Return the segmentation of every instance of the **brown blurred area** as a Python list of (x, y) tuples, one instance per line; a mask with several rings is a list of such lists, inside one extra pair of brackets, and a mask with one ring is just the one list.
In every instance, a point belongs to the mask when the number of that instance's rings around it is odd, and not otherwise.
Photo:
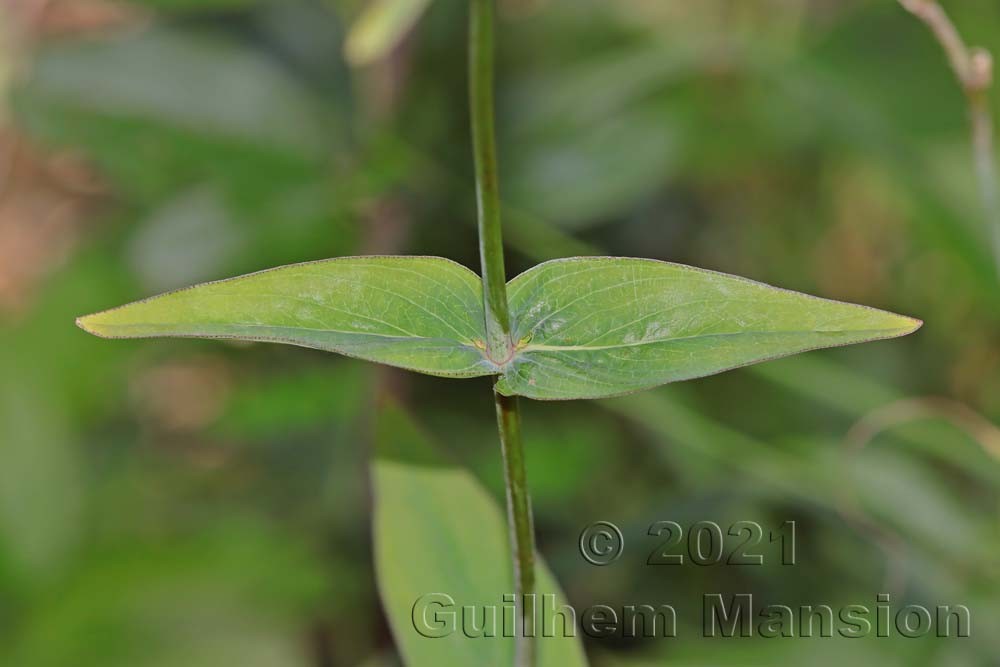
[(0, 7), (0, 313), (11, 318), (28, 307), (37, 285), (64, 260), (84, 230), (87, 222), (110, 194), (102, 180), (83, 155), (73, 151), (50, 151), (39, 146), (19, 132), (11, 122), (5, 91), (18, 79), (31, 75), (31, 51), (40, 39), (74, 38), (139, 26), (144, 14), (122, 4), (100, 0), (6, 0)]

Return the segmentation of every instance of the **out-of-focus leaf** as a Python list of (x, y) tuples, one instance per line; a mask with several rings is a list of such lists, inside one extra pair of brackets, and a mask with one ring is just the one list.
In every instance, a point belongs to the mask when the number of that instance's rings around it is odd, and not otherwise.
[[(147, 289), (163, 291), (206, 280), (223, 270), (227, 262), (244, 243), (240, 230), (232, 220), (225, 202), (215, 189), (201, 188), (179, 195), (153, 214), (132, 240), (130, 260)], [(197, 238), (199, 243), (191, 244), (191, 238)]]
[(700, 377), (761, 361), (815, 349), (889, 338), (907, 334), (919, 328), (920, 321), (871, 308), (826, 300), (719, 273), (651, 260), (620, 258), (574, 258), (543, 263), (510, 281), (509, 290), (517, 351), (496, 387), (503, 393), (542, 399), (597, 398), (627, 393), (675, 381)]
[(367, 393), (364, 389), (366, 376), (362, 372), (363, 364), (325, 364), (278, 375), (258, 378), (242, 382), (234, 391), (216, 429), (225, 436), (255, 439), (280, 438), (294, 432), (312, 430), (332, 422), (347, 422), (360, 412), (363, 400)]
[(345, 55), (353, 65), (364, 65), (378, 60), (386, 56), (403, 38), (419, 19), (432, 0), (373, 0), (351, 29), (345, 44)]
[(499, 122), (509, 126), (510, 158), (503, 160), (505, 190), (511, 200), (556, 225), (570, 229), (579, 229), (628, 213), (670, 179), (688, 139), (680, 134), (676, 98), (663, 102), (663, 92), (696, 74), (714, 57), (717, 47), (701, 45), (696, 48), (666, 47), (657, 41), (636, 43), (579, 61), (564, 62), (515, 86)]
[[(260, 3), (250, 15), (254, 32), (267, 43), (269, 50), (281, 52), (284, 66), (293, 68), (299, 76), (315, 83), (321, 92), (333, 92), (349, 83), (349, 72), (342, 56), (346, 27), (340, 13), (341, 0), (297, 1)], [(357, 4), (349, 0), (351, 6)]]
[[(399, 408), (390, 405), (381, 411), (378, 422), (377, 457), (372, 466), (375, 497), (374, 531), (376, 566), (381, 595), (397, 643), (408, 667), (430, 667), (438, 665), (511, 665), (514, 638), (504, 636), (503, 595), (514, 593), (506, 522), (496, 502), (465, 469), (442, 464), (431, 443)], [(445, 637), (428, 638), (414, 628), (415, 603), (431, 594), (448, 594), (455, 602), (455, 607), (440, 612), (456, 611), (456, 631)], [(587, 664), (579, 638), (566, 636), (556, 627), (555, 637), (537, 638), (538, 667), (573, 667)], [(487, 606), (496, 609), (497, 637), (468, 638), (462, 631), (462, 606), (473, 605), (479, 610), (477, 627), (482, 627), (482, 609)], [(538, 563), (538, 596), (554, 594), (557, 607), (565, 604), (556, 582), (543, 563)]]
[[(821, 356), (808, 356), (754, 367), (753, 374), (788, 391), (788, 395), (800, 400), (808, 399), (840, 413), (856, 421), (907, 399), (907, 395), (895, 388), (881, 384), (870, 374)], [(875, 435), (888, 436), (906, 443), (907, 447), (928, 454), (943, 463), (954, 466), (987, 486), (1000, 485), (1000, 467), (987, 451), (968, 434), (943, 420), (941, 414), (929, 412), (925, 417), (908, 422), (886, 424), (884, 432), (876, 431)]]
[(338, 353), (434, 375), (461, 377), (481, 376), (493, 372), (480, 351), (484, 323), (480, 280), (474, 273), (457, 263), (434, 257), (375, 257), (338, 258), (288, 266), (184, 289), (78, 319), (79, 325), (90, 333), (107, 338), (183, 337), (222, 338), (290, 344)]
[(34, 575), (46, 573), (63, 565), (80, 536), (84, 493), (77, 454), (59, 405), (45, 399), (39, 387), (31, 386), (25, 377), (16, 381), (12, 375), (0, 382), (0, 509), (0, 548), (6, 550), (12, 566), (23, 572)]
[(31, 609), (22, 613), (16, 640), (0, 647), (2, 664), (50, 667), (72, 664), (84, 667), (165, 667), (172, 664), (199, 667), (236, 663), (253, 667), (289, 667), (310, 664), (299, 635), (301, 624), (326, 593), (327, 580), (322, 566), (296, 541), (261, 524), (231, 518), (231, 523), (203, 536), (174, 538), (171, 542), (152, 545), (133, 542), (92, 554), (50, 594), (39, 595)]
[(55, 46), (43, 52), (34, 66), (33, 75), (20, 94), (70, 108), (117, 117), (140, 117), (209, 135), (239, 139), (312, 156), (322, 155), (330, 132), (323, 114), (311, 93), (260, 54), (232, 42), (159, 28), (110, 40), (77, 42)]
[[(738, 478), (749, 478), (755, 488), (813, 502), (818, 498), (828, 498), (834, 495), (834, 489), (825, 477), (813, 474), (805, 457), (786, 454), (783, 450), (706, 416), (686, 401), (680, 387), (670, 387), (631, 396), (602, 401), (603, 407), (657, 434), (662, 440), (660, 455), (678, 460), (675, 465), (683, 470), (686, 478), (718, 484), (722, 478), (731, 483)], [(809, 448), (809, 456), (816, 457), (815, 448)], [(742, 457), (736, 460), (731, 457), (738, 451)], [(830, 468), (827, 464), (822, 471), (827, 474)]]
[(961, 503), (954, 498), (953, 492), (942, 485), (933, 475), (930, 469), (894, 451), (874, 448), (851, 462), (849, 473), (853, 478), (859, 498), (872, 514), (902, 528), (911, 539), (922, 540), (933, 548), (954, 557), (958, 562), (980, 560), (985, 563), (992, 560), (991, 547), (985, 547), (978, 543), (983, 533), (972, 518), (967, 515)]
[(688, 78), (696, 76), (718, 55), (718, 46), (701, 44), (683, 47), (643, 42), (576, 62), (564, 62), (537, 76), (526, 76), (513, 92), (509, 111), (516, 133), (520, 135), (538, 136), (569, 124), (581, 128), (620, 114), (645, 98)]
[(560, 141), (547, 140), (537, 141), (515, 153), (506, 180), (509, 184), (510, 197), (555, 224), (567, 228), (582, 228), (622, 212), (662, 186), (668, 179), (677, 153), (672, 129), (663, 115), (652, 112), (631, 112), (596, 126), (583, 134), (571, 134)]

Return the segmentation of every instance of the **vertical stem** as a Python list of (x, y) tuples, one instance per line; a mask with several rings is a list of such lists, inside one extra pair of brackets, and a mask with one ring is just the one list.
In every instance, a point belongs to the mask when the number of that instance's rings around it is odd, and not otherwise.
[(494, 0), (471, 0), (469, 70), (471, 123), (476, 181), (480, 249), (486, 319), (487, 353), (491, 360), (503, 364), (511, 355), (510, 324), (507, 300), (500, 211), (499, 189), (494, 126), (494, 39), (493, 34), (494, 12)]
[[(471, 0), (469, 70), (471, 125), (476, 179), (480, 249), (483, 282), (487, 356), (500, 366), (509, 360), (513, 352), (504, 263), (494, 122), (494, 0)], [(521, 630), (515, 634), (515, 667), (532, 667), (534, 660), (535, 581), (533, 520), (526, 480), (525, 458), (517, 399), (495, 393), (496, 412), (505, 472), (507, 507), (516, 598), (521, 613)]]
[(992, 235), (993, 253), (997, 271), (1000, 276), (1000, 194), (995, 156), (993, 118), (985, 90), (970, 99), (970, 113), (972, 129), (972, 141), (975, 167), (984, 214)]
[(521, 614), (521, 628), (515, 635), (515, 667), (529, 667), (534, 664), (534, 650), (533, 641), (536, 612), (534, 550), (534, 532), (531, 503), (526, 480), (526, 471), (518, 399), (494, 393), (498, 425), (504, 464), (509, 530), (512, 547), (513, 569), (517, 600)]
[(969, 48), (943, 8), (936, 0), (899, 0), (901, 5), (928, 26), (945, 52), (952, 69), (968, 100), (972, 130), (972, 144), (976, 174), (986, 223), (992, 238), (993, 254), (997, 272), (1000, 276), (1000, 191), (995, 157), (993, 119), (989, 97), (989, 91), (993, 82), (993, 62), (991, 54), (983, 48)]

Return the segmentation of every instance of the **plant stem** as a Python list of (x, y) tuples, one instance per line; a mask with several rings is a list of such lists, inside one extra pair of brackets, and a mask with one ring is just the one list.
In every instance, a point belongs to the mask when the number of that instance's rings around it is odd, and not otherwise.
[[(480, 249), (483, 284), (487, 357), (501, 364), (509, 359), (513, 351), (504, 264), (494, 120), (494, 0), (471, 0), (469, 72), (471, 124), (476, 180)], [(535, 615), (534, 533), (530, 499), (526, 481), (525, 457), (517, 398), (494, 393), (498, 428), (504, 465), (508, 519), (516, 600), (521, 612), (521, 631), (515, 633), (514, 667), (532, 667), (534, 660), (533, 632)]]
[(521, 631), (515, 634), (515, 667), (529, 667), (534, 664), (534, 648), (532, 639), (535, 620), (535, 585), (534, 530), (530, 497), (526, 480), (526, 471), (518, 399), (494, 393), (498, 425), (504, 464), (509, 530), (512, 547), (513, 569), (517, 604), (521, 607)]
[(984, 214), (992, 232), (993, 252), (998, 274), (1000, 276), (1000, 195), (994, 149), (994, 140), (993, 118), (986, 92), (984, 91), (970, 100), (970, 116), (972, 128), (972, 138), (974, 161)]
[(509, 359), (512, 349), (510, 338), (510, 321), (507, 300), (500, 211), (499, 189), (494, 126), (494, 39), (493, 34), (494, 12), (494, 0), (471, 0), (469, 72), (471, 123), (476, 180), (479, 237), (486, 320), (487, 354), (493, 361), (501, 363)]
[(986, 49), (968, 47), (944, 9), (934, 0), (898, 0), (903, 7), (926, 24), (944, 50), (954, 74), (968, 100), (974, 161), (984, 216), (992, 238), (993, 254), (998, 274), (1000, 274), (1000, 196), (993, 136), (993, 118), (988, 96), (993, 80), (993, 59)]

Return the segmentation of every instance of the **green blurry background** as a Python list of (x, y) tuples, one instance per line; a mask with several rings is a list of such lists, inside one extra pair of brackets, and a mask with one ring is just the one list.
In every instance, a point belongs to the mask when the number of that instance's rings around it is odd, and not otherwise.
[[(922, 317), (926, 327), (906, 339), (802, 356), (612, 401), (525, 405), (528, 464), (541, 548), (575, 607), (669, 601), (679, 610), (679, 638), (590, 642), (594, 665), (1000, 665), (1000, 431), (1000, 290), (979, 208), (962, 94), (929, 32), (892, 0), (502, 0), (498, 127), (511, 275), (553, 256), (603, 253), (678, 261)], [(371, 562), (368, 462), (375, 397), (390, 391), (500, 498), (502, 479), (487, 380), (448, 381), (383, 370), (335, 356), (288, 347), (184, 341), (104, 342), (75, 329), (73, 317), (181, 285), (304, 260), (363, 253), (436, 254), (478, 267), (465, 80), (465, 1), (388, 0), (375, 9), (360, 0), (6, 0), (0, 8), (0, 664), (7, 666), (396, 665), (392, 640), (378, 602)], [(970, 639), (700, 639), (700, 595), (753, 592), (760, 603), (874, 605), (876, 593), (891, 592), (893, 604), (966, 604), (973, 613)], [(648, 567), (643, 562), (661, 540), (644, 536), (655, 520), (753, 520), (768, 528), (798, 522), (798, 564), (793, 567)], [(612, 567), (594, 569), (576, 552), (579, 530), (595, 520), (615, 520), (626, 534), (626, 556)], [(945, 3), (968, 40), (1000, 53), (1000, 6), (993, 0)]]

